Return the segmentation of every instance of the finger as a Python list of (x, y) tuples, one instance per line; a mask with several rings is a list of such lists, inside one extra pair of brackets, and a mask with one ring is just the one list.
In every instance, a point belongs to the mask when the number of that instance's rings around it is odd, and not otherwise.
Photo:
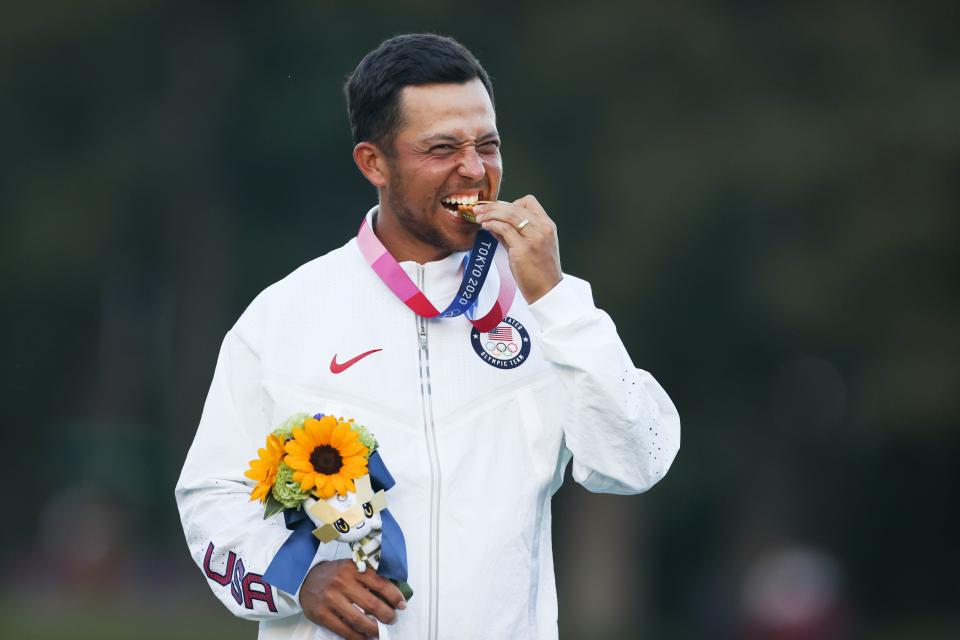
[(484, 214), (503, 214), (512, 211), (519, 213), (523, 212), (522, 208), (510, 202), (502, 201), (490, 201), (487, 203), (482, 203), (474, 206), (473, 211), (478, 217)]
[(366, 636), (358, 632), (352, 628), (337, 615), (329, 609), (321, 614), (318, 619), (321, 625), (346, 640), (367, 640)]
[(497, 220), (488, 220), (481, 224), (482, 228), (492, 232), (501, 243), (505, 245), (508, 251), (512, 250), (520, 245), (525, 241), (521, 233), (516, 230), (513, 225)]
[[(400, 591), (390, 580), (378, 575), (372, 571), (368, 571), (363, 574), (361, 580), (370, 591), (372, 596), (376, 599), (380, 599), (388, 604), (394, 609), (404, 609), (406, 606), (406, 601)], [(378, 615), (377, 616), (382, 622), (389, 622)], [(395, 615), (395, 611), (390, 613)]]
[(354, 631), (365, 636), (378, 637), (378, 628), (375, 622), (368, 617), (363, 610), (345, 597), (337, 598), (335, 606), (335, 613)]
[(529, 240), (539, 238), (543, 233), (552, 231), (553, 227), (552, 221), (548, 219), (537, 221), (534, 213), (523, 209), (507, 211), (500, 210), (478, 217), (478, 222), (482, 224), (486, 221), (500, 221), (509, 224), (520, 236)]
[(536, 198), (532, 195), (528, 194), (512, 202), (512, 204), (532, 212), (539, 213), (545, 213), (545, 211)]
[(512, 203), (529, 214), (528, 216), (531, 221), (546, 222), (552, 222), (545, 210), (536, 198), (532, 195), (527, 195), (517, 200)]
[[(357, 589), (353, 589), (346, 595), (358, 605), (368, 614), (372, 615), (385, 624), (392, 624), (396, 619), (396, 604), (385, 597), (381, 598), (375, 593), (371, 591), (363, 585), (357, 585)], [(403, 599), (401, 594), (399, 599)]]
[(512, 202), (494, 201), (489, 204), (482, 204), (474, 207), (474, 211), (478, 217), (486, 213), (495, 213), (512, 212), (515, 217), (512, 221), (515, 226), (526, 217), (532, 222), (537, 222), (539, 226), (551, 227), (555, 225), (538, 200), (532, 195), (527, 195)]
[(499, 220), (507, 223), (514, 227), (518, 226), (525, 217), (531, 217), (527, 211), (512, 204), (506, 204), (505, 206), (495, 207), (495, 205), (486, 205), (492, 208), (485, 208), (480, 211), (477, 216), (477, 221), (482, 224), (486, 220)]

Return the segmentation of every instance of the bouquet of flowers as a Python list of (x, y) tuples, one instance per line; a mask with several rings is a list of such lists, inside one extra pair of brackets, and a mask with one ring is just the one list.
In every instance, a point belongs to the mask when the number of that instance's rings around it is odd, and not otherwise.
[(264, 519), (286, 509), (299, 509), (311, 497), (326, 499), (336, 494), (343, 496), (355, 491), (354, 480), (368, 474), (368, 460), (378, 447), (377, 441), (367, 429), (353, 420), (317, 414), (313, 416), (303, 413), (293, 416), (267, 436), (266, 447), (258, 450), (259, 459), (250, 461), (250, 469), (243, 474), (257, 483), (251, 493), (251, 500), (259, 499), (265, 504)]
[[(337, 540), (349, 543), (358, 570), (362, 572), (370, 566), (394, 582), (408, 600), (412, 595), (407, 579), (405, 544), (399, 526), (387, 509), (386, 492), (395, 484), (379, 455), (377, 441), (367, 428), (353, 420), (318, 414), (301, 413), (291, 417), (267, 436), (265, 447), (258, 450), (258, 459), (252, 460), (245, 476), (256, 482), (250, 500), (260, 500), (264, 505), (264, 519), (283, 511), (287, 527), (294, 532), (277, 554), (264, 576), (267, 581), (293, 594), (302, 580), (319, 544)], [(312, 548), (302, 543), (307, 531)]]

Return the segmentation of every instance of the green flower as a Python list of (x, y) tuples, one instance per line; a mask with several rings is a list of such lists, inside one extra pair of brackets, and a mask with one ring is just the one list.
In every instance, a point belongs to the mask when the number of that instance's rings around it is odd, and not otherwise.
[(378, 445), (377, 441), (367, 428), (362, 425), (355, 423), (351, 423), (351, 429), (358, 434), (360, 442), (368, 449), (367, 458), (377, 449)]
[(300, 482), (293, 479), (294, 470), (282, 461), (277, 468), (275, 484), (272, 489), (272, 496), (286, 508), (299, 508), (304, 500), (308, 497), (308, 493), (301, 490), (300, 486)]
[(303, 426), (305, 420), (310, 417), (310, 414), (304, 413), (298, 413), (289, 418), (280, 426), (275, 429), (272, 433), (285, 441), (292, 438), (292, 429)]

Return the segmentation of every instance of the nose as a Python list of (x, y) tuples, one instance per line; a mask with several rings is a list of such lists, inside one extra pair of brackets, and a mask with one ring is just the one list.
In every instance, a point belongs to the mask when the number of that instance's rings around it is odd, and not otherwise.
[(464, 177), (474, 181), (481, 179), (485, 174), (483, 162), (475, 147), (470, 146), (463, 149), (461, 160), (459, 167), (459, 174)]

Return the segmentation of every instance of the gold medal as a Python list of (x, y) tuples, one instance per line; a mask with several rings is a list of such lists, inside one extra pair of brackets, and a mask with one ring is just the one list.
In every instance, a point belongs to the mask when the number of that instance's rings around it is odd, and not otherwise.
[(473, 213), (474, 206), (481, 204), (490, 204), (494, 201), (477, 201), (476, 203), (470, 204), (458, 204), (458, 211), (462, 219), (472, 223), (477, 223), (476, 217)]

